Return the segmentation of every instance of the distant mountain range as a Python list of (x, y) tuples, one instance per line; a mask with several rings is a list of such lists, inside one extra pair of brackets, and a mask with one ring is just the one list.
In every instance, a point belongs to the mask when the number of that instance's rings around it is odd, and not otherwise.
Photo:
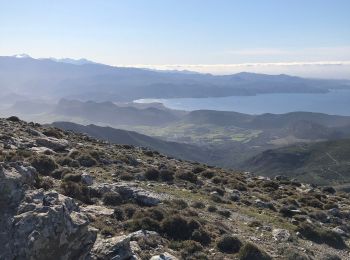
[(77, 60), (65, 59), (61, 60), (43, 59), (34, 59), (26, 55), (21, 55), (13, 57), (0, 56), (0, 87), (16, 94), (20, 94), (29, 97), (58, 99), (63, 98), (102, 101), (129, 101), (141, 98), (164, 98), (187, 97), (217, 97), (237, 95), (253, 95), (267, 93), (324, 93), (330, 89), (349, 88), (350, 81), (340, 80), (327, 80), (307, 79), (285, 75), (268, 75), (249, 73), (240, 73), (232, 75), (218, 76), (196, 73), (165, 71), (157, 71), (144, 69), (115, 67), (91, 62), (86, 60)]

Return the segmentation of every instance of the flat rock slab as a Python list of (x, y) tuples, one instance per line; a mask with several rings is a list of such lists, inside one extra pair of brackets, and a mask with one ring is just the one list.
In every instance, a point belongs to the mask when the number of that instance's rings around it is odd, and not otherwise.
[(69, 143), (67, 140), (63, 139), (59, 139), (51, 137), (41, 137), (36, 139), (36, 143), (38, 146), (42, 146), (53, 150), (56, 151), (62, 151), (66, 149), (69, 145)]

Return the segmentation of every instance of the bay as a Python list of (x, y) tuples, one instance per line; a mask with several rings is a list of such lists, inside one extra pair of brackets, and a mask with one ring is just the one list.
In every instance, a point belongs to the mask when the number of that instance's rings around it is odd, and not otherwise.
[(161, 99), (143, 99), (135, 100), (136, 103), (148, 103), (157, 102), (162, 103), (169, 108), (189, 111), (198, 110), (204, 110), (232, 111), (250, 114), (257, 114), (270, 113), (279, 114), (298, 111), (316, 112), (329, 114), (350, 116), (350, 90), (336, 90), (323, 94), (303, 94), (292, 94), (288, 93), (278, 94), (264, 94), (253, 96), (234, 96), (226, 97), (204, 98), (183, 98)]

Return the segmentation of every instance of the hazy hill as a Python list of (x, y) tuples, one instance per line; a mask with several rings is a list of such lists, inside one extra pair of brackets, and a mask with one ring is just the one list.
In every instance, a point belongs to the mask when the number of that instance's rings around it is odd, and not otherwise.
[(154, 138), (131, 131), (122, 130), (109, 127), (102, 127), (94, 125), (88, 125), (86, 126), (78, 124), (67, 122), (54, 122), (52, 125), (61, 129), (73, 131), (79, 133), (85, 133), (95, 138), (108, 141), (112, 143), (121, 144), (125, 144), (143, 147), (146, 147), (152, 150), (156, 150), (167, 155), (182, 159), (204, 162), (208, 162), (209, 158), (207, 150), (203, 148), (192, 145), (185, 144), (165, 141)]
[(161, 109), (153, 107), (149, 107), (140, 109), (135, 107), (126, 107), (118, 106), (111, 102), (106, 102), (98, 103), (93, 101), (83, 102), (75, 100), (69, 100), (62, 99), (59, 102), (51, 113), (58, 115), (63, 115), (69, 117), (80, 117), (92, 122), (103, 123), (107, 123), (111, 125), (160, 125), (178, 120), (178, 116), (170, 110)]
[(267, 176), (283, 175), (300, 180), (305, 182), (326, 185), (332, 184), (335, 185), (340, 185), (350, 183), (350, 139), (339, 140), (313, 143), (305, 144), (301, 144), (265, 151), (250, 159), (245, 163), (245, 167), (255, 173)]
[(242, 73), (224, 76), (216, 76), (208, 74), (166, 71), (159, 72), (152, 70), (116, 67), (86, 62), (74, 63), (58, 62), (48, 59), (35, 59), (25, 56), (20, 58), (2, 56), (0, 60), (0, 87), (11, 89), (15, 93), (19, 93), (37, 98), (46, 97), (59, 99), (63, 97), (76, 98), (88, 100), (113, 101), (127, 101), (142, 98), (202, 97), (210, 97), (240, 95), (253, 95), (263, 93), (319, 93), (326, 92), (330, 89), (337, 88), (349, 87), (349, 81), (333, 80), (321, 80), (307, 79), (282, 75), (268, 75), (249, 73)]
[(327, 127), (338, 127), (348, 125), (350, 122), (350, 117), (345, 116), (329, 115), (320, 113), (306, 112), (294, 112), (283, 114), (269, 114), (269, 113), (258, 115), (250, 115), (241, 113), (225, 111), (203, 110), (197, 110), (190, 113), (183, 118), (183, 122), (187, 122), (201, 124), (211, 124), (225, 126), (230, 125), (234, 125), (238, 127), (257, 129), (269, 129), (286, 127), (297, 122), (304, 121), (310, 121), (314, 123), (323, 125)]

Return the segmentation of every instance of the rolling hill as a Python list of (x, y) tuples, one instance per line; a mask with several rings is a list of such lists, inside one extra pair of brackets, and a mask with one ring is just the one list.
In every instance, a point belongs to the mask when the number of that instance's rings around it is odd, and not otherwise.
[(350, 139), (343, 139), (339, 140), (304, 144), (299, 144), (276, 149), (267, 150), (244, 162), (245, 168), (257, 174), (272, 177), (282, 175), (297, 179), (304, 182), (312, 183), (322, 185), (336, 185), (344, 188), (349, 187), (350, 179)]
[(149, 149), (158, 151), (167, 155), (175, 157), (181, 159), (204, 162), (209, 162), (209, 154), (207, 150), (198, 146), (180, 143), (164, 141), (159, 139), (140, 134), (135, 132), (111, 128), (112, 127), (104, 127), (93, 125), (88, 125), (86, 126), (78, 124), (67, 122), (55, 122), (51, 125), (60, 129), (73, 131), (77, 133), (84, 133), (88, 135), (98, 139), (107, 141), (111, 143), (132, 145), (136, 146), (149, 148)]

